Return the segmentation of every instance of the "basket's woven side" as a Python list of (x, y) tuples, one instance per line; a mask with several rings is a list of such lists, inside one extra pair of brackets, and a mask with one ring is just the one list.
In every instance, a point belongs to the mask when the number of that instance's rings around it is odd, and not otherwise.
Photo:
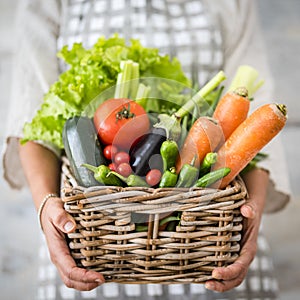
[[(96, 187), (87, 189), (65, 185), (64, 194), (65, 209), (74, 217), (77, 223), (76, 233), (69, 234), (69, 245), (73, 256), (79, 265), (101, 272), (105, 276), (107, 281), (126, 283), (176, 283), (203, 282), (211, 278), (211, 272), (215, 267), (230, 264), (238, 257), (243, 219), (238, 208), (245, 202), (246, 194), (243, 184), (239, 181), (235, 181), (233, 185), (224, 190), (204, 189), (162, 189), (140, 188)], [(180, 219), (168, 223), (167, 227), (160, 224), (160, 220), (171, 215)]]

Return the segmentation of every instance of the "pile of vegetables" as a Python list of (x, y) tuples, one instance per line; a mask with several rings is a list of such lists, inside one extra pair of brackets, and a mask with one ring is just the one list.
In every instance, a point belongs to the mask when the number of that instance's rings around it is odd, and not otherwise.
[[(148, 101), (152, 100), (150, 96), (151, 87), (139, 82), (138, 77), (135, 72), (138, 64), (129, 60), (121, 62), (121, 71), (118, 76), (117, 85), (114, 90), (114, 96), (100, 103), (89, 120), (94, 126), (90, 125), (81, 143), (87, 143), (85, 136), (90, 132), (91, 141), (98, 140), (99, 146), (94, 150), (101, 155), (101, 163), (97, 162), (91, 163), (87, 160), (91, 153), (78, 152), (77, 143), (73, 143), (74, 151), (68, 147), (66, 153), (70, 160), (80, 162), (80, 167), (89, 170), (99, 184), (106, 185), (138, 187), (176, 187), (180, 188), (205, 187), (218, 183), (217, 187), (224, 188), (253, 160), (257, 159), (259, 152), (284, 126), (286, 119), (286, 109), (284, 105), (270, 104), (261, 107), (248, 117), (250, 102), (247, 88), (243, 86), (233, 88), (217, 99), (216, 106), (212, 111), (211, 116), (200, 114), (196, 117), (192, 114), (195, 109), (200, 110), (206, 97), (217, 88), (227, 78), (222, 70), (216, 74), (213, 78), (178, 109), (170, 114), (162, 113), (150, 117), (151, 113), (146, 109)], [(73, 136), (74, 130), (78, 132), (78, 128), (69, 127), (70, 118), (66, 123), (63, 140), (65, 144), (69, 146)], [(243, 76), (255, 73), (254, 69), (247, 67)], [(241, 70), (246, 67), (241, 67), (238, 74), (241, 78)], [(74, 157), (75, 152), (80, 154), (78, 158)], [(82, 182), (80, 171), (78, 180)], [(131, 75), (135, 73), (133, 81)], [(186, 125), (182, 124), (185, 119)]]
[(262, 81), (257, 82), (258, 74), (256, 70), (248, 66), (242, 66), (238, 69), (235, 77), (225, 95), (221, 83), (227, 78), (222, 70), (195, 93), (191, 88), (191, 84), (182, 71), (180, 64), (176, 59), (172, 60), (167, 56), (160, 56), (156, 49), (143, 48), (138, 41), (132, 39), (130, 47), (116, 35), (109, 39), (101, 38), (92, 49), (86, 50), (79, 44), (75, 44), (71, 50), (63, 48), (59, 55), (71, 66), (51, 87), (34, 119), (24, 127), (24, 143), (28, 140), (46, 140), (65, 150), (75, 177), (79, 184), (83, 186), (103, 185), (145, 187), (178, 187), (183, 188), (211, 186), (224, 189), (238, 174), (255, 165), (257, 161), (266, 157), (259, 151), (276, 136), (285, 125), (287, 112), (285, 105), (272, 103), (260, 107), (249, 116), (250, 101), (258, 88), (262, 85)]

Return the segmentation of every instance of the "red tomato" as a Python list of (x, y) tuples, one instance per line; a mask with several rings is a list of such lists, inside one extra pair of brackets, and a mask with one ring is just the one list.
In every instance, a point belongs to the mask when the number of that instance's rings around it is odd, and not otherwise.
[(130, 164), (126, 163), (120, 163), (122, 164), (118, 165), (117, 170), (118, 173), (123, 176), (128, 177), (132, 172), (132, 170)]
[(154, 186), (158, 184), (160, 181), (162, 175), (160, 170), (156, 169), (153, 169), (149, 171), (146, 176), (146, 181), (150, 186)]
[(108, 166), (111, 171), (117, 171), (117, 167), (115, 163), (110, 163)]
[(118, 151), (117, 147), (113, 145), (107, 145), (103, 150), (103, 154), (106, 159), (111, 160), (113, 159), (115, 155)]
[(114, 157), (114, 162), (117, 166), (118, 165), (122, 163), (129, 163), (130, 159), (130, 157), (128, 153), (123, 151), (116, 153)]
[(110, 99), (103, 102), (97, 109), (94, 115), (94, 124), (99, 138), (102, 143), (107, 145), (110, 144), (114, 145), (119, 148), (129, 149), (135, 140), (148, 132), (150, 126), (150, 122), (147, 114), (143, 107), (130, 99), (123, 98), (119, 99)]

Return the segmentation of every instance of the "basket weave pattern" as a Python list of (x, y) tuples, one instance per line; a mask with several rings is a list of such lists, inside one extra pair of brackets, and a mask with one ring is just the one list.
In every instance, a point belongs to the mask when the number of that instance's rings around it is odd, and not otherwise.
[[(65, 210), (75, 218), (77, 225), (76, 231), (68, 235), (71, 253), (78, 265), (101, 272), (105, 277), (107, 282), (130, 283), (202, 283), (211, 278), (211, 274), (214, 268), (227, 265), (235, 261), (239, 254), (243, 218), (240, 213), (239, 207), (246, 201), (247, 194), (244, 184), (239, 178), (224, 190), (198, 188), (194, 189), (180, 189), (128, 188), (95, 186), (91, 188), (83, 188), (77, 185), (65, 159), (63, 169), (63, 185), (62, 194)], [(159, 222), (162, 218), (175, 212), (180, 215), (180, 219), (172, 231), (160, 227)], [(147, 229), (138, 232), (136, 218), (142, 216), (146, 221)]]

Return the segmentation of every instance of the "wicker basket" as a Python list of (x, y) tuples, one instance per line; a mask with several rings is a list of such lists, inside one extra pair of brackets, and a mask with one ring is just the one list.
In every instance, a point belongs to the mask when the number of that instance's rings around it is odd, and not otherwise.
[[(79, 266), (101, 272), (108, 282), (129, 283), (162, 283), (166, 284), (177, 283), (202, 283), (211, 278), (214, 267), (230, 265), (239, 255), (243, 217), (241, 216), (239, 208), (246, 200), (247, 194), (244, 184), (239, 178), (224, 190), (198, 188), (194, 189), (180, 189), (128, 188), (95, 186), (91, 188), (83, 188), (77, 185), (75, 180), (70, 171), (67, 160), (63, 161), (63, 184), (62, 195), (66, 211), (74, 217), (77, 223), (77, 228), (75, 232), (68, 235), (70, 251)], [(181, 215), (180, 219), (174, 231), (160, 230), (159, 222), (162, 217), (175, 212)], [(147, 231), (137, 232), (133, 216), (147, 216), (148, 227)]]

